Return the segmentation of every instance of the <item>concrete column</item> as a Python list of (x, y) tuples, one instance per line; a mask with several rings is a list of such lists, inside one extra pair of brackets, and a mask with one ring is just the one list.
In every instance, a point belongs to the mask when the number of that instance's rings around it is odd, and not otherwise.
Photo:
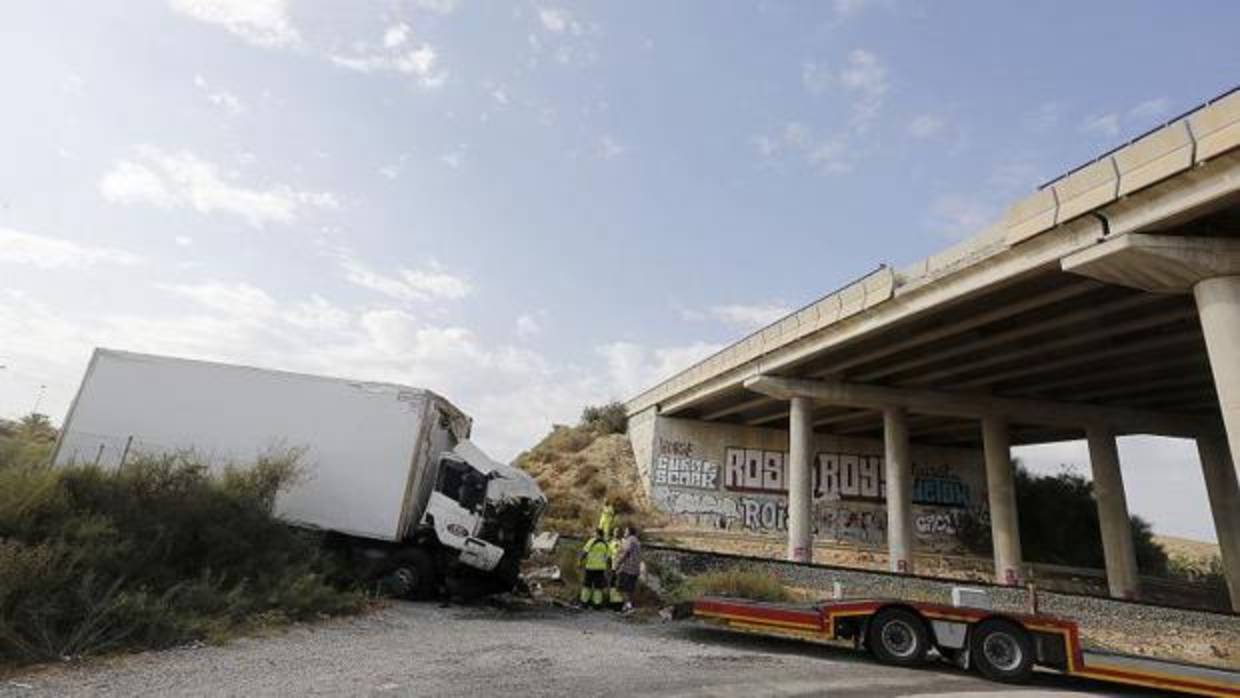
[(1224, 438), (1220, 436), (1215, 438), (1199, 437), (1197, 443), (1206, 487), (1221, 553), (1225, 576), (1229, 587), (1231, 606), (1234, 611), (1240, 611), (1240, 487), (1237, 483), (1236, 471)]
[(1006, 419), (996, 416), (986, 416), (982, 421), (988, 495), (994, 553), (996, 582), (1000, 584), (1019, 585), (1022, 580), (1021, 570), (1022, 564), (1014, 481), (1014, 469), (1010, 454), (1010, 436)]
[(1193, 290), (1204, 335), (1222, 415), (1229, 442), (1230, 453), (1233, 464), (1240, 464), (1240, 276), (1223, 276), (1202, 280), (1194, 285)]
[(1109, 429), (1101, 426), (1091, 426), (1086, 430), (1093, 480), (1093, 487), (1098, 513), (1109, 590), (1112, 597), (1127, 599), (1137, 598), (1139, 591), (1139, 579), (1134, 545), (1115, 436)]
[(891, 572), (910, 574), (914, 572), (913, 546), (914, 542), (912, 511), (912, 488), (913, 482), (906, 411), (901, 406), (884, 409), (884, 431), (888, 546)]
[(787, 556), (790, 561), (805, 562), (812, 561), (811, 479), (810, 468), (813, 447), (812, 400), (805, 397), (791, 397), (790, 414), (788, 480), (788, 547)]

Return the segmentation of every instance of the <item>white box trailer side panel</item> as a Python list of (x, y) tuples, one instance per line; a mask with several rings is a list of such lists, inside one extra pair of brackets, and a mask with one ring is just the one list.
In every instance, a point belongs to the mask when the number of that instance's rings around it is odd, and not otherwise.
[(110, 467), (119, 464), (127, 451), (161, 453), (192, 448), (214, 468), (252, 461), (259, 454), (290, 447), (304, 448), (302, 480), (277, 499), (276, 514), (291, 522), (376, 539), (396, 540), (402, 536), (402, 508), (409, 488), (416, 447), (431, 397), (426, 391), (236, 366), (97, 349), (65, 424), (55, 463), (96, 462)]

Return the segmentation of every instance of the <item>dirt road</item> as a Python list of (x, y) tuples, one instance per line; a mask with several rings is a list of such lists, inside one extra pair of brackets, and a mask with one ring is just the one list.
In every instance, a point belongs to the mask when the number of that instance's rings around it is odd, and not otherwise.
[(1048, 675), (1022, 689), (997, 685), (949, 668), (914, 671), (879, 666), (860, 653), (725, 633), (683, 622), (634, 621), (610, 615), (546, 608), (509, 611), (490, 608), (441, 608), (432, 604), (401, 603), (362, 617), (297, 628), (273, 637), (244, 639), (222, 647), (187, 648), (42, 670), (0, 682), (0, 696), (299, 696), (303, 695), (440, 696), (657, 696), (665, 698), (680, 696), (944, 696), (1141, 695)]

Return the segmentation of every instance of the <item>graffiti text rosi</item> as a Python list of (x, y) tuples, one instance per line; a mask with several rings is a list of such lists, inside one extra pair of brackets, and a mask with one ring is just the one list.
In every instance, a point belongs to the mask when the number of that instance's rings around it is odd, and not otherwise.
[[(878, 455), (830, 453), (818, 453), (811, 471), (813, 498), (885, 501), (885, 470), (883, 457)], [(725, 488), (732, 491), (766, 493), (787, 493), (786, 452), (754, 449), (728, 448), (725, 452)], [(967, 508), (971, 503), (969, 486), (945, 468), (930, 468), (915, 464), (912, 500), (917, 504)]]

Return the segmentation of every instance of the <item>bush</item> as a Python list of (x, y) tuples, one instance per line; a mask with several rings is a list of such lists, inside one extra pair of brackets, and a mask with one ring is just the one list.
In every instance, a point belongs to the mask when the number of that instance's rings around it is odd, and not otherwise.
[(792, 600), (793, 596), (783, 584), (771, 574), (749, 567), (739, 566), (688, 577), (671, 592), (678, 601), (688, 601), (704, 596), (725, 596), (758, 601), (777, 602), (786, 602)]
[(214, 474), (192, 453), (156, 456), (138, 454), (119, 470), (80, 465), (53, 469), (19, 459), (0, 461), (0, 661), (30, 662), (123, 649), (159, 648), (194, 640), (217, 640), (258, 623), (307, 619), (359, 610), (366, 599), (361, 593), (329, 585), (327, 563), (313, 537), (282, 523), (271, 514), (277, 493), (298, 478), (297, 452), (260, 457), (254, 464)]
[(593, 428), (601, 434), (622, 434), (626, 432), (627, 424), (627, 415), (623, 403), (616, 401), (598, 406), (588, 406), (584, 408), (581, 417), (582, 424)]
[[(1093, 497), (1092, 484), (1082, 476), (1065, 470), (1055, 475), (1034, 475), (1016, 462), (1015, 485), (1022, 553), (1027, 561), (1080, 567), (1105, 568), (1096, 501)], [(1131, 523), (1138, 567), (1143, 574), (1162, 575), (1167, 572), (1167, 554), (1154, 540), (1150, 524), (1137, 516), (1131, 516)], [(975, 554), (988, 555), (992, 552), (988, 521), (984, 518), (966, 516), (956, 535), (963, 546)]]

